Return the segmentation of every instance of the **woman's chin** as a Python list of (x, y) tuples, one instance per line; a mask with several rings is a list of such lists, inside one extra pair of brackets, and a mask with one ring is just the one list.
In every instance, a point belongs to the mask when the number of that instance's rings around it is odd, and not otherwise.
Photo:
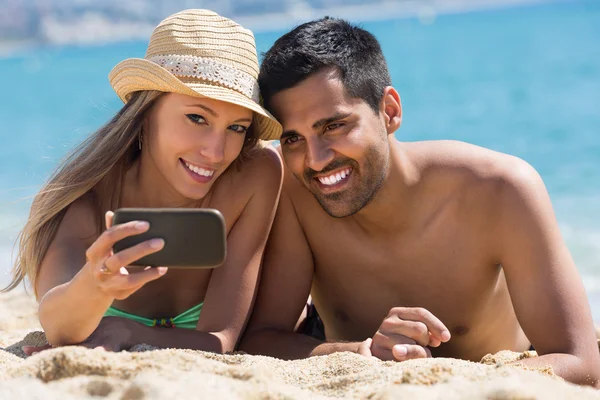
[(184, 191), (180, 192), (183, 196), (193, 201), (201, 200), (202, 199), (207, 195), (209, 191), (212, 186), (212, 184), (204, 184), (202, 188), (197, 187), (193, 188), (187, 187)]

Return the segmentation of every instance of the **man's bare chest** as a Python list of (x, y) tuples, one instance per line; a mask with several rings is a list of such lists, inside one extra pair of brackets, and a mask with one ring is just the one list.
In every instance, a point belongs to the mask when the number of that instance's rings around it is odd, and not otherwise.
[(456, 235), (452, 238), (452, 232), (430, 235), (416, 233), (414, 237), (400, 236), (396, 239), (377, 240), (373, 238), (345, 235), (338, 232), (335, 240), (321, 240), (311, 244), (315, 265), (315, 278), (313, 284), (313, 296), (318, 305), (324, 321), (337, 336), (344, 335), (346, 340), (353, 340), (373, 333), (392, 307), (424, 307), (450, 326), (448, 328), (460, 334), (465, 333), (485, 311), (501, 277), (501, 268), (493, 265), (477, 242), (466, 235)]

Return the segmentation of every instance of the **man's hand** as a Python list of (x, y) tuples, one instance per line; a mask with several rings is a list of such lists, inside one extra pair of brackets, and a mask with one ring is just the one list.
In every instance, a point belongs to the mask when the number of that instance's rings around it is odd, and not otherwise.
[(393, 360), (400, 361), (411, 359), (432, 357), (428, 346), (437, 347), (443, 342), (447, 342), (451, 336), (449, 331), (441, 321), (428, 311), (422, 308), (412, 308), (394, 307), (389, 313), (373, 337), (361, 343), (358, 348), (358, 353), (365, 356), (373, 356), (385, 361)]

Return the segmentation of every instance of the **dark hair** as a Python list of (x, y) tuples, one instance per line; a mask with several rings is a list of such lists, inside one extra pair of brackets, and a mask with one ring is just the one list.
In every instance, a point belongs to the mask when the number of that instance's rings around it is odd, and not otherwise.
[(342, 19), (326, 17), (321, 19), (302, 24), (278, 39), (264, 55), (259, 74), (259, 84), (265, 107), (271, 111), (270, 101), (273, 95), (283, 90), (293, 87), (313, 74), (327, 68), (333, 68), (340, 74), (340, 78), (347, 92), (351, 97), (363, 99), (376, 113), (385, 87), (391, 85), (391, 80), (385, 59), (378, 41), (372, 34)]

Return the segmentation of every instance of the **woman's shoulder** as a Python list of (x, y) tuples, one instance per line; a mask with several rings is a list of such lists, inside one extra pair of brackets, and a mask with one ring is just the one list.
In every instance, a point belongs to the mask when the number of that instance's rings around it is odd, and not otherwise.
[(89, 240), (97, 235), (98, 229), (98, 222), (99, 218), (96, 212), (98, 212), (95, 199), (93, 194), (87, 193), (72, 202), (67, 208), (59, 229), (63, 231), (69, 232), (69, 236), (73, 235), (83, 239)]

